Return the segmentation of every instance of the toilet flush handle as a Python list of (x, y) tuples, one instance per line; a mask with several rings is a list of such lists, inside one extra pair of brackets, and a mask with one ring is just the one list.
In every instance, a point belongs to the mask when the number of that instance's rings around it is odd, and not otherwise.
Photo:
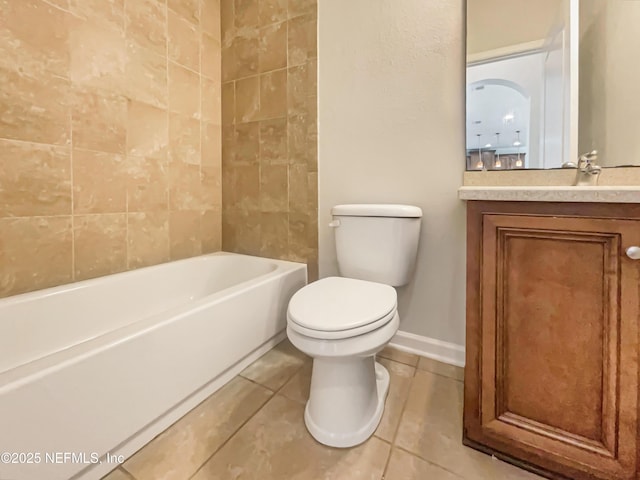
[(334, 220), (328, 224), (329, 227), (336, 228), (340, 226), (340, 220)]

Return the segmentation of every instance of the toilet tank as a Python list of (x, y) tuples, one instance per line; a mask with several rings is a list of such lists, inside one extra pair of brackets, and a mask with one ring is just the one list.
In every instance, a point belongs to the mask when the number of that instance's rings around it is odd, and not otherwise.
[(376, 204), (352, 204), (348, 205), (338, 205), (332, 208), (333, 221), (330, 226), (334, 227), (338, 265), (341, 276), (377, 282), (393, 286), (402, 286), (408, 284), (414, 270), (418, 246), (422, 212), (419, 207), (404, 205)]

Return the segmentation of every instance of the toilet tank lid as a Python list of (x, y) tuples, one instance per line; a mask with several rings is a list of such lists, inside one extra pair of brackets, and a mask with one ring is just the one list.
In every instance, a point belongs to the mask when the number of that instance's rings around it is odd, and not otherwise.
[(345, 204), (334, 206), (331, 211), (332, 215), (339, 216), (351, 216), (374, 217), (395, 217), (418, 218), (422, 217), (422, 210), (416, 206), (396, 204)]

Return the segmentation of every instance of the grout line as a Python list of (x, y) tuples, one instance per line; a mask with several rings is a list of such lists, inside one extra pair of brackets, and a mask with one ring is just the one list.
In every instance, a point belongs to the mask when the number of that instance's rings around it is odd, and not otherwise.
[[(423, 458), (422, 456), (403, 447), (395, 445), (393, 447), (421, 460), (429, 464), (445, 471), (449, 473), (462, 480), (466, 478), (465, 477), (455, 472), (444, 466), (427, 459)], [(385, 473), (386, 475), (386, 468)]]
[(396, 445), (396, 443), (400, 428), (409, 398), (414, 385), (416, 371), (419, 369), (415, 365), (414, 370), (405, 399), (404, 399), (400, 414), (398, 423), (393, 434), (391, 443), (391, 447), (388, 458), (387, 458), (383, 472), (383, 479), (387, 472), (393, 450)]
[(74, 177), (73, 173), (74, 169), (73, 156), (73, 108), (69, 108), (69, 125), (70, 137), (69, 141), (70, 169), (71, 197), (71, 216), (70, 214), (71, 227), (71, 280), (76, 281), (75, 240), (75, 215), (74, 186)]

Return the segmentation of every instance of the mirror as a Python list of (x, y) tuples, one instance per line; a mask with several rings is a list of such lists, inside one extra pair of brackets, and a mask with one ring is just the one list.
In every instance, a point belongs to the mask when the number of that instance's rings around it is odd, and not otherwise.
[(640, 0), (467, 0), (467, 71), (466, 170), (498, 170), (560, 168), (567, 162), (576, 162), (580, 154), (598, 149), (598, 164), (604, 167), (640, 165)]

